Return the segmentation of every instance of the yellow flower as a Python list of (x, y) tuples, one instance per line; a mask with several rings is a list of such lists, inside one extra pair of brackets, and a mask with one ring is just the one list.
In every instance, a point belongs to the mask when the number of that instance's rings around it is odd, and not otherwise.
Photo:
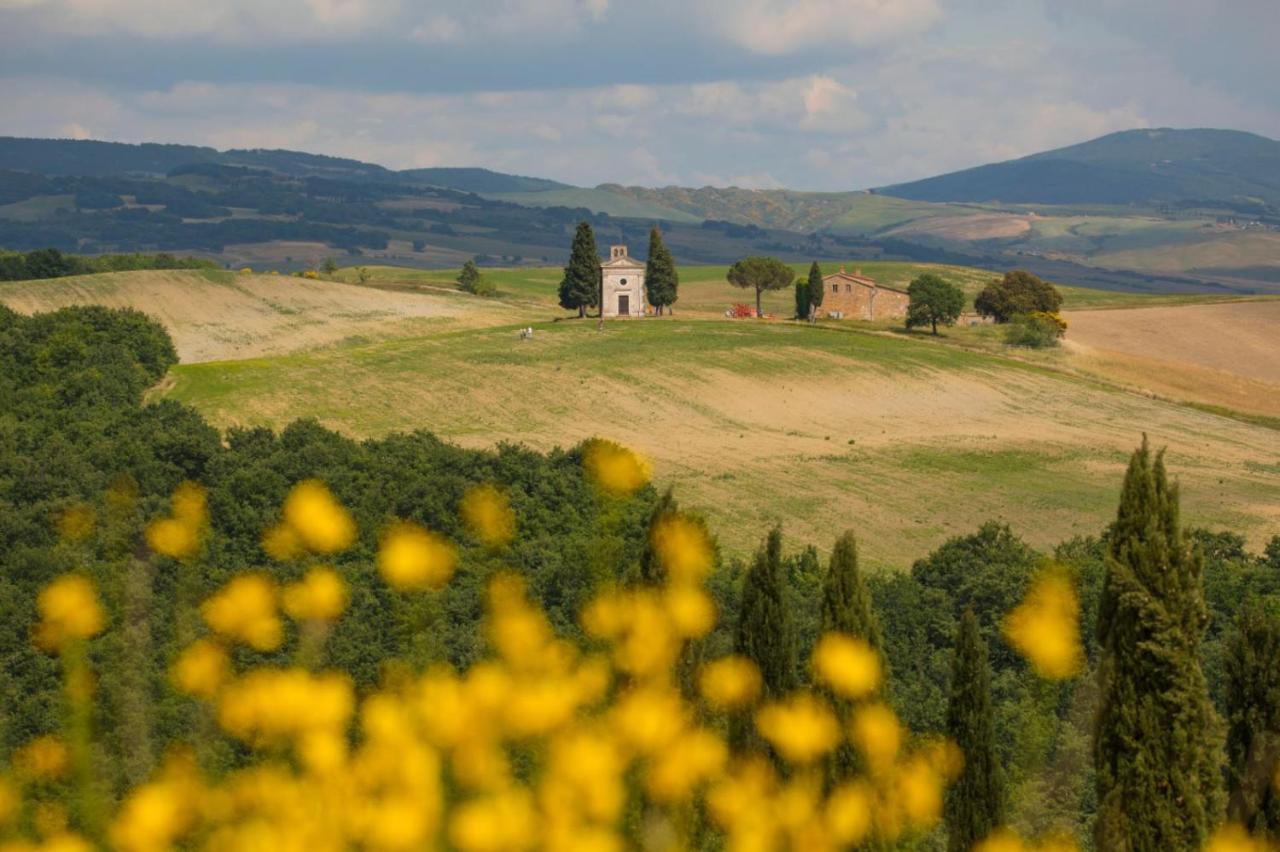
[(338, 731), (345, 728), (354, 708), (354, 694), (350, 682), (345, 676), (335, 673), (312, 674), (304, 670), (259, 668), (251, 671), (222, 689), (218, 709), (218, 721), (225, 730), (243, 741), (256, 745), (270, 744), (287, 737), (298, 737), (314, 731)]
[(354, 540), (356, 533), (355, 523), (350, 514), (339, 504), (330, 491), (321, 481), (313, 479), (301, 482), (292, 489), (285, 502), (283, 510), (284, 521), (296, 534), (309, 551), (321, 554), (331, 554), (348, 548)]
[(726, 656), (702, 667), (699, 679), (700, 692), (709, 705), (718, 709), (736, 708), (753, 702), (761, 690), (761, 678), (758, 670), (750, 660), (740, 656)]
[(276, 613), (276, 588), (270, 580), (260, 574), (245, 574), (234, 578), (216, 594), (202, 604), (201, 613), (209, 627), (224, 637), (242, 642), (259, 651), (269, 651), (279, 647), (283, 637), (283, 627)]
[(528, 791), (523, 789), (512, 789), (493, 796), (465, 801), (456, 807), (449, 822), (449, 838), (453, 845), (464, 852), (494, 852), (532, 848), (536, 845), (537, 814)]
[(444, 537), (407, 522), (397, 522), (384, 533), (378, 556), (378, 567), (384, 579), (395, 588), (402, 590), (436, 589), (442, 587), (452, 576), (457, 560), (457, 551)]
[(1266, 852), (1270, 848), (1266, 842), (1250, 836), (1242, 826), (1233, 823), (1229, 823), (1217, 829), (1210, 838), (1205, 847), (1205, 852)]
[(230, 672), (230, 661), (226, 651), (216, 642), (206, 639), (200, 639), (188, 646), (175, 661), (170, 672), (171, 682), (183, 693), (208, 700), (214, 697)]
[(894, 713), (885, 704), (871, 704), (858, 710), (854, 716), (851, 733), (852, 740), (866, 758), (869, 768), (876, 773), (883, 773), (892, 767), (901, 745), (902, 734), (901, 727)]
[(667, 587), (663, 595), (666, 612), (676, 635), (682, 638), (696, 638), (706, 635), (715, 626), (716, 612), (715, 606), (708, 594), (702, 588), (692, 585), (680, 584)]
[(111, 828), (111, 839), (115, 848), (131, 852), (159, 852), (170, 849), (192, 824), (195, 816), (195, 804), (190, 793), (177, 784), (158, 781), (142, 785), (134, 790), (123, 804)]
[(262, 547), (267, 554), (277, 561), (290, 561), (298, 558), (305, 553), (305, 546), (301, 538), (295, 530), (287, 524), (282, 522), (267, 529), (264, 533), (262, 539)]
[(1061, 571), (1050, 569), (1043, 572), (1033, 583), (1024, 601), (1006, 617), (1004, 624), (1004, 634), (1013, 646), (1030, 661), (1039, 674), (1046, 678), (1060, 680), (1075, 676), (1081, 668), (1083, 654), (1079, 634), (1079, 601), (1072, 583)]
[(94, 852), (95, 848), (89, 841), (77, 834), (66, 832), (62, 832), (46, 838), (38, 848), (42, 852)]
[(514, 534), (515, 526), (515, 516), (507, 496), (491, 485), (484, 485), (470, 489), (460, 502), (460, 513), (463, 521), (469, 532), (482, 543), (490, 547), (498, 547), (510, 541)]
[(199, 485), (186, 481), (177, 488), (171, 498), (171, 516), (148, 524), (146, 531), (147, 542), (153, 551), (177, 559), (185, 559), (195, 554), (199, 547), (201, 537), (208, 525), (208, 518), (205, 492)]
[(0, 827), (5, 826), (16, 812), (20, 804), (19, 796), (8, 781), (0, 776)]
[(808, 764), (830, 751), (840, 739), (839, 725), (829, 709), (810, 695), (800, 694), (780, 703), (770, 703), (756, 713), (756, 726), (761, 734), (785, 760), (796, 765)]
[(63, 540), (74, 543), (84, 541), (92, 534), (96, 520), (95, 514), (92, 508), (85, 504), (77, 504), (67, 508), (57, 518), (57, 528), (59, 535)]
[(712, 562), (712, 550), (705, 527), (701, 522), (680, 514), (670, 514), (658, 520), (651, 533), (651, 544), (668, 576), (677, 583), (689, 583), (701, 581), (710, 569)]
[(818, 678), (843, 697), (854, 699), (866, 697), (877, 689), (881, 675), (879, 655), (867, 644), (843, 634), (833, 632), (824, 635), (815, 647), (812, 658), (813, 669)]
[(833, 839), (843, 846), (850, 847), (856, 846), (869, 834), (874, 800), (874, 794), (865, 783), (858, 782), (844, 784), (831, 792), (826, 804), (826, 825)]
[(70, 641), (86, 639), (100, 632), (104, 624), (105, 617), (92, 581), (82, 575), (68, 574), (58, 578), (42, 589), (37, 598), (37, 607), (42, 619), (35, 629), (34, 639), (37, 645), (46, 651), (59, 651)]
[(346, 585), (336, 571), (327, 567), (314, 567), (300, 581), (286, 586), (282, 593), (283, 608), (288, 615), (296, 620), (332, 621), (338, 618), (347, 606), (349, 595)]
[(36, 738), (15, 751), (12, 761), (15, 772), (21, 777), (37, 781), (45, 781), (56, 780), (65, 774), (69, 765), (69, 753), (64, 743), (55, 736), (47, 735)]
[(592, 482), (600, 489), (615, 496), (626, 496), (644, 486), (650, 479), (650, 467), (648, 461), (630, 450), (612, 441), (594, 438), (586, 444), (583, 454), (584, 466)]
[(943, 804), (943, 778), (924, 755), (914, 755), (897, 773), (897, 803), (908, 820), (917, 828), (928, 829), (940, 820)]
[(647, 791), (658, 801), (669, 802), (684, 801), (691, 795), (695, 787), (717, 776), (723, 768), (728, 758), (728, 751), (724, 741), (710, 731), (699, 729), (682, 734), (676, 742), (653, 757), (645, 778)]

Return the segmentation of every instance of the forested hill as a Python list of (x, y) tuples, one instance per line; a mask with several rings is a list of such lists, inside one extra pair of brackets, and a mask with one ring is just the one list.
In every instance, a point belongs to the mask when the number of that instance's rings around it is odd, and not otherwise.
[(1062, 204), (1144, 204), (1181, 201), (1256, 202), (1272, 205), (1280, 204), (1280, 142), (1250, 133), (1229, 130), (1164, 128), (1123, 131), (1094, 140), (1001, 163), (991, 164), (876, 190), (882, 194), (910, 200), (938, 202), (987, 202)]

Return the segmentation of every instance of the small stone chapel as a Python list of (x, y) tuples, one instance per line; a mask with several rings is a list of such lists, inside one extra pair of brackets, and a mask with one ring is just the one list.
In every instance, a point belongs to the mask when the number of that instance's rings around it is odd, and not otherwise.
[(645, 316), (647, 311), (647, 300), (644, 281), (645, 264), (629, 257), (626, 245), (611, 245), (609, 259), (600, 263), (603, 285), (603, 317)]

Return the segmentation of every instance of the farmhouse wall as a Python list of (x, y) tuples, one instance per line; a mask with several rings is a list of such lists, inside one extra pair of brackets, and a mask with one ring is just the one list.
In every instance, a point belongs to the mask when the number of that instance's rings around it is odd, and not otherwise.
[(842, 270), (823, 278), (824, 293), (820, 313), (827, 318), (837, 315), (845, 319), (880, 320), (905, 318), (910, 298), (905, 291), (878, 285), (874, 280), (863, 275), (858, 271), (851, 275)]

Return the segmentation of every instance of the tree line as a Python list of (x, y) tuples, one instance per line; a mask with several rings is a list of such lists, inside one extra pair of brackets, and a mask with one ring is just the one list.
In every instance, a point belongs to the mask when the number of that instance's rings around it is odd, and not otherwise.
[(0, 280), (9, 281), (55, 278), (83, 274), (152, 269), (219, 269), (218, 263), (202, 258), (177, 256), (167, 253), (145, 254), (141, 253), (111, 254), (90, 256), (63, 253), (54, 247), (24, 252), (0, 251)]

